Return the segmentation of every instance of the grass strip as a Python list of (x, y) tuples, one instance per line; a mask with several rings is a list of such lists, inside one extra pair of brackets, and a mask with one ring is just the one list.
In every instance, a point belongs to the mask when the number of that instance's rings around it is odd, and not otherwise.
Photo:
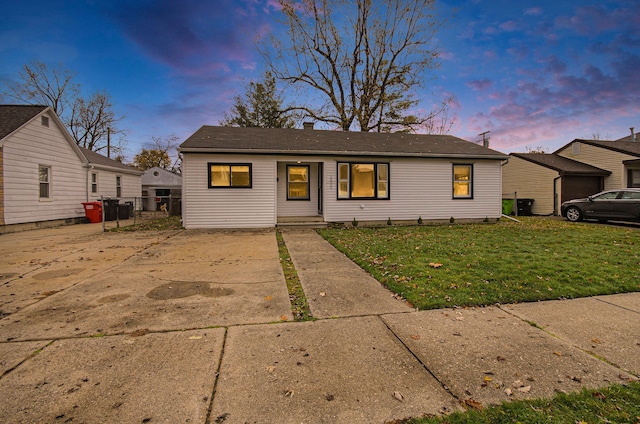
[(294, 321), (310, 321), (314, 320), (296, 270), (283, 239), (281, 232), (276, 229), (276, 235), (280, 259), (280, 263), (282, 267), (288, 289)]
[(322, 236), (387, 287), (421, 310), (457, 306), (483, 306), (501, 303), (515, 303), (640, 291), (640, 232), (638, 228), (616, 227), (591, 223), (570, 223), (554, 218), (523, 218), (521, 223), (505, 222), (490, 224), (330, 229), (317, 230)]
[(181, 216), (170, 216), (149, 220), (147, 220), (137, 224), (108, 229), (105, 231), (114, 232), (124, 232), (147, 231), (157, 231), (178, 230), (183, 229), (181, 220)]
[(558, 424), (575, 423), (579, 424), (596, 423), (640, 423), (640, 382), (636, 381), (623, 385), (614, 385), (596, 390), (590, 389), (584, 389), (580, 392), (568, 394), (560, 393), (550, 399), (542, 399), (508, 402), (481, 410), (470, 410), (466, 412), (460, 412), (441, 417), (427, 417), (397, 421), (396, 424), (402, 423), (411, 424), (492, 424), (523, 423)]

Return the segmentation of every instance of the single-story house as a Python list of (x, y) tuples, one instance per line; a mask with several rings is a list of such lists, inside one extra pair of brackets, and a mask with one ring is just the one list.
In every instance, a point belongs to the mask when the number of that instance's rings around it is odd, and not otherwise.
[(0, 232), (15, 231), (19, 225), (48, 226), (68, 222), (80, 221), (85, 215), (82, 203), (105, 197), (135, 198), (141, 196), (141, 171), (79, 147), (54, 111), (48, 106), (17, 105), (0, 105)]
[(414, 134), (329, 131), (314, 130), (305, 125), (305, 129), (273, 129), (203, 126), (181, 144), (183, 191), (183, 225), (187, 228), (235, 228), (272, 227), (292, 221), (315, 221), (324, 223), (377, 222), (415, 222), (419, 220), (497, 220), (501, 215), (502, 163), (509, 157), (501, 153), (450, 135), (420, 135)]
[(179, 215), (181, 211), (179, 207), (182, 187), (182, 177), (178, 174), (159, 167), (152, 167), (144, 172), (142, 179), (142, 187), (143, 209), (148, 211), (161, 210), (163, 203), (173, 215)]
[(503, 198), (533, 199), (532, 210), (533, 215), (551, 215), (559, 211), (559, 205), (566, 200), (588, 196), (602, 190), (605, 177), (609, 176), (611, 172), (554, 154), (536, 153), (510, 153), (509, 162), (503, 168)]
[(631, 187), (640, 187), (640, 143), (631, 136), (612, 141), (576, 139), (550, 154), (528, 153), (510, 153), (509, 162), (503, 167), (503, 197), (512, 198), (515, 191), (518, 198), (530, 198), (534, 200), (532, 212), (539, 215), (560, 214), (560, 204), (567, 200), (586, 197), (603, 190)]

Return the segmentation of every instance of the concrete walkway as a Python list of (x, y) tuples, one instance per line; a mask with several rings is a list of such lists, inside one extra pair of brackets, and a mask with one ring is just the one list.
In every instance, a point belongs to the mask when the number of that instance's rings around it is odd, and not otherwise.
[(382, 423), (397, 419), (462, 410), (464, 405), (485, 405), (515, 399), (536, 398), (635, 380), (640, 374), (640, 293), (484, 308), (450, 309), (415, 312), (311, 230), (286, 230), (283, 235), (316, 321), (290, 323), (291, 311), (273, 230), (253, 231), (177, 231), (158, 233), (102, 233), (96, 224), (0, 235), (0, 340), (0, 423), (62, 422), (321, 423)]

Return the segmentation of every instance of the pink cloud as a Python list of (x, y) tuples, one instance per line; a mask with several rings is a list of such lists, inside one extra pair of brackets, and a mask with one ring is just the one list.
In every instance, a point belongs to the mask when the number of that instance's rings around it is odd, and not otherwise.
[(493, 85), (493, 81), (487, 79), (484, 79), (480, 80), (475, 80), (467, 82), (466, 85), (472, 89), (477, 91), (481, 90), (485, 90), (489, 88)]

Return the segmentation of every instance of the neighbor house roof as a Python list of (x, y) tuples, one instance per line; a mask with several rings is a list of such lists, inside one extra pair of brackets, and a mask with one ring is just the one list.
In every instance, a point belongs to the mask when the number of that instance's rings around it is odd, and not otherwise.
[(640, 141), (633, 142), (628, 138), (624, 138), (620, 140), (613, 141), (607, 140), (592, 140), (576, 139), (554, 152), (557, 153), (566, 148), (572, 144), (577, 142), (602, 148), (634, 156), (640, 157)]
[(556, 171), (562, 175), (584, 175), (595, 176), (599, 175), (606, 176), (611, 175), (610, 171), (605, 170), (586, 164), (554, 154), (538, 153), (511, 153), (510, 155)]
[(311, 155), (374, 156), (471, 158), (486, 159), (507, 159), (506, 155), (474, 143), (449, 135), (428, 135), (397, 133), (354, 132), (301, 129), (277, 129), (233, 127), (203, 126), (180, 145), (180, 151), (185, 153), (194, 152), (258, 154)]
[(47, 108), (47, 106), (37, 105), (0, 105), (0, 140), (11, 134), (21, 127)]
[(90, 167), (92, 165), (97, 166), (101, 168), (106, 169), (113, 171), (118, 171), (142, 175), (144, 171), (142, 171), (137, 168), (127, 165), (115, 160), (106, 157), (98, 153), (80, 146), (80, 150), (89, 163)]

